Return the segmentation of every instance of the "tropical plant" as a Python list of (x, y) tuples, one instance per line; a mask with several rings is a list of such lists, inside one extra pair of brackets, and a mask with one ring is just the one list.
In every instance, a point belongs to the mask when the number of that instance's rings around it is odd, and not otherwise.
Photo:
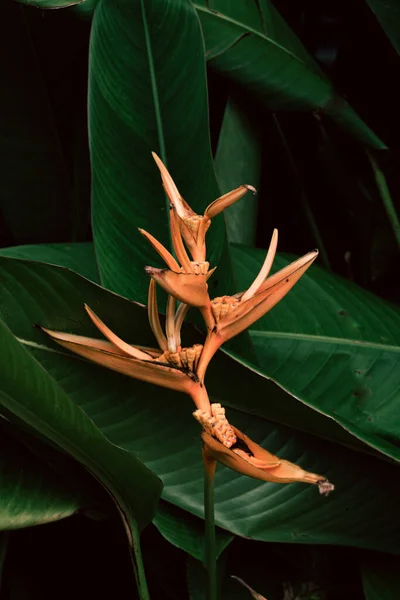
[[(132, 570), (137, 574), (139, 598), (157, 598), (204, 598), (207, 587), (204, 563), (203, 490), (199, 428), (184, 395), (157, 386), (165, 368), (153, 364), (144, 382), (103, 367), (59, 347), (42, 329), (68, 334), (68, 343), (80, 336), (99, 338), (98, 328), (118, 342), (154, 348), (154, 335), (147, 323), (148, 277), (142, 266), (153, 264), (150, 274), (180, 301), (197, 304), (209, 325), (208, 293), (191, 288), (188, 298), (164, 270), (163, 258), (186, 270), (178, 220), (170, 233), (170, 200), (163, 192), (151, 151), (158, 153), (193, 212), (202, 215), (210, 204), (212, 223), (207, 235), (207, 261), (218, 268), (207, 283), (210, 298), (222, 298), (247, 289), (240, 302), (252, 301), (273, 227), (279, 228), (284, 254), (277, 255), (270, 273), (274, 284), (279, 270), (292, 275), (290, 264), (314, 242), (320, 256), (287, 296), (266, 315), (235, 330), (235, 321), (226, 322), (223, 350), (209, 332), (206, 382), (214, 414), (198, 400), (204, 439), (211, 455), (231, 464), (233, 452), (207, 436), (207, 426), (223, 418), (216, 405), (225, 406), (227, 420), (262, 448), (335, 483), (335, 492), (325, 499), (300, 483), (281, 486), (218, 468), (215, 475), (216, 577), (220, 598), (265, 598), (397, 597), (397, 557), (400, 535), (397, 518), (399, 441), (398, 423), (400, 314), (393, 302), (400, 296), (392, 276), (398, 261), (399, 223), (391, 192), (396, 190), (397, 110), (382, 74), (368, 61), (368, 78), (355, 60), (368, 51), (398, 69), (398, 42), (390, 11), (396, 7), (376, 1), (338, 10), (336, 33), (343, 21), (354, 24), (355, 40), (350, 50), (324, 35), (322, 13), (304, 1), (297, 7), (267, 0), (106, 0), (90, 1), (36, 0), (26, 7), (7, 0), (2, 5), (2, 116), (0, 298), (1, 495), (0, 582), (3, 597), (45, 598), (56, 595), (81, 597), (128, 586), (136, 595)], [(206, 327), (196, 311), (177, 308), (186, 345), (204, 344)], [(212, 201), (245, 183), (258, 188), (217, 216)], [(172, 328), (173, 300), (159, 324), (151, 283), (150, 322), (162, 345), (164, 324)], [(365, 93), (373, 80), (381, 83), (379, 92)], [(145, 245), (139, 226), (161, 255)], [(196, 251), (187, 235), (183, 238), (189, 252)], [(291, 28), (303, 35), (307, 51)], [(48, 548), (61, 553), (58, 562)], [(58, 583), (68, 573), (64, 590)], [(86, 579), (81, 564), (88, 560)], [(159, 307), (167, 298), (159, 292)], [(383, 112), (381, 95), (388, 99)]]

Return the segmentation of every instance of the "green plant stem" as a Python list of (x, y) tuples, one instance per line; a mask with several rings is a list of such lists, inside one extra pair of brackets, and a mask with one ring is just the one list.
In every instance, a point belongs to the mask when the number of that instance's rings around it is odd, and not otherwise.
[(373, 170), (377, 187), (383, 204), (397, 244), (400, 249), (400, 225), (396, 210), (390, 193), (384, 173), (379, 167), (378, 164), (370, 152), (367, 151), (367, 155)]
[(138, 532), (137, 534), (132, 531), (133, 540), (131, 541), (134, 542), (130, 546), (130, 554), (135, 576), (138, 591), (140, 600), (150, 600), (150, 597), (147, 584), (141, 550), (140, 541), (140, 535)]
[(216, 461), (208, 459), (203, 455), (204, 469), (204, 501), (205, 523), (205, 543), (204, 556), (207, 573), (208, 582), (207, 595), (207, 600), (217, 600), (217, 564), (215, 528), (214, 509), (214, 478), (216, 465)]

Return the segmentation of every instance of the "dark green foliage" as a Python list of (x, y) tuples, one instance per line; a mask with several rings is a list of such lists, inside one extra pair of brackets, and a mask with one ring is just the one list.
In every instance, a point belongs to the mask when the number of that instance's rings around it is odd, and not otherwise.
[[(302, 485), (279, 486), (251, 480), (219, 466), (216, 479), (217, 552), (221, 600), (250, 598), (249, 592), (229, 576), (236, 575), (269, 600), (391, 600), (399, 597), (398, 555), (400, 551), (398, 460), (400, 456), (400, 350), (399, 223), (400, 91), (394, 86), (399, 70), (398, 8), (394, 0), (356, 0), (318, 4), (307, 0), (107, 0), (26, 0), (20, 4), (4, 0), (0, 9), (1, 57), (0, 154), (0, 595), (6, 600), (137, 596), (127, 540), (136, 548), (140, 529), (150, 522), (141, 537), (151, 599), (204, 599), (201, 445), (190, 399), (95, 366), (55, 346), (35, 325), (86, 335), (97, 335), (81, 305), (87, 301), (110, 327), (130, 343), (155, 345), (144, 312), (148, 281), (142, 267), (163, 264), (136, 229), (142, 226), (169, 247), (168, 207), (150, 151), (156, 151), (165, 161), (183, 196), (199, 214), (217, 196), (244, 182), (258, 187), (258, 196), (247, 197), (224, 214), (213, 221), (208, 240), (208, 259), (219, 267), (210, 282), (211, 296), (245, 290), (256, 276), (274, 227), (279, 228), (279, 252), (299, 255), (319, 246), (319, 260), (283, 302), (259, 321), (228, 352), (218, 352), (206, 377), (211, 398), (226, 405), (231, 420), (267, 449), (306, 468), (329, 476), (337, 487), (328, 500)], [(190, 341), (203, 339), (190, 314), (184, 334)], [(287, 263), (286, 254), (277, 255), (274, 270)]]

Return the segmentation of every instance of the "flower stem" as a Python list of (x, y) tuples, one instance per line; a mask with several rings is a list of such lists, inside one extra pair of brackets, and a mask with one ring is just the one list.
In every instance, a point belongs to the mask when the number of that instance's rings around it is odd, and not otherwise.
[(139, 596), (140, 600), (150, 600), (148, 588), (145, 574), (144, 567), (141, 550), (139, 533), (132, 531), (133, 543), (130, 549), (130, 555), (135, 575), (136, 583)]
[(204, 559), (207, 572), (208, 581), (207, 600), (217, 600), (217, 565), (215, 529), (214, 510), (214, 478), (216, 465), (216, 461), (205, 456), (203, 451), (204, 473), (204, 501), (205, 523), (205, 538)]

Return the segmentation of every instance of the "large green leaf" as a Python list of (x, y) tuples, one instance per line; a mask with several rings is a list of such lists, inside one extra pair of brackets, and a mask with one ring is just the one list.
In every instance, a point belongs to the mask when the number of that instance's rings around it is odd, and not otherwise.
[[(162, 535), (172, 544), (182, 549), (191, 556), (200, 561), (204, 561), (204, 522), (200, 519), (177, 507), (169, 503), (160, 501), (154, 521), (154, 523)], [(224, 549), (229, 545), (233, 538), (233, 536), (223, 529), (216, 528), (216, 547), (217, 557), (221, 554)]]
[(31, 6), (42, 9), (54, 9), (65, 8), (79, 4), (83, 3), (85, 0), (16, 0), (19, 2), (26, 5)]
[[(355, 435), (396, 460), (400, 460), (400, 423), (397, 407), (400, 397), (400, 313), (399, 309), (354, 285), (313, 265), (293, 292), (270, 313), (253, 325), (250, 332), (260, 369), (303, 402), (335, 420)], [(265, 255), (262, 250), (240, 247), (235, 247), (233, 252), (240, 289), (246, 289), (260, 268)], [(275, 262), (275, 270), (290, 262), (280, 255)]]
[[(39, 321), (44, 326), (97, 336), (99, 331), (89, 324), (83, 309), (84, 302), (93, 307), (119, 336), (146, 345), (154, 345), (154, 339), (143, 312), (143, 308), (133, 303), (128, 303), (134, 317), (126, 315), (126, 300), (110, 293), (71, 272), (44, 264), (6, 258), (0, 259), (0, 275), (2, 279), (0, 290), (0, 309), (15, 334), (21, 339), (41, 346), (44, 336), (30, 325)], [(283, 389), (267, 378), (252, 365), (250, 370), (223, 353), (219, 353), (208, 369), (207, 382), (212, 384), (214, 396), (227, 405), (348, 445), (360, 448), (360, 443), (332, 420), (328, 419), (294, 399)], [(192, 328), (184, 328), (184, 339), (188, 345), (203, 340)], [(220, 372), (230, 372), (230, 383), (235, 392), (226, 399), (225, 380), (220, 376)], [(253, 393), (249, 396), (248, 391), (249, 379)], [(40, 288), (47, 288), (43, 298)], [(17, 312), (15, 302), (23, 307)], [(23, 286), (18, 285), (18, 281), (23, 281)], [(37, 314), (40, 306), (40, 318)]]
[[(98, 283), (98, 274), (93, 245), (89, 243), (76, 243), (72, 244), (34, 245), (0, 249), (0, 256), (30, 259), (67, 267)], [(165, 502), (159, 504), (154, 522), (161, 533), (168, 541), (181, 548), (186, 552), (199, 560), (203, 558), (204, 534), (204, 526), (201, 520)], [(220, 553), (233, 537), (222, 529), (217, 529), (217, 542)]]
[(52, 241), (68, 239), (71, 229), (71, 213), (70, 184), (40, 64), (23, 7), (8, 0), (2, 3), (0, 29), (3, 48), (0, 58), (0, 69), (2, 85), (0, 96), (0, 119), (2, 134), (0, 142), (0, 151), (2, 158), (0, 170), (0, 213), (14, 238), (20, 243), (27, 241)]
[(52, 264), (68, 268), (99, 284), (99, 276), (93, 244), (88, 242), (82, 243), (60, 244), (42, 244), (19, 246), (0, 249), (0, 256), (24, 259)]
[(4, 357), (0, 364), (0, 397), (1, 405), (20, 420), (26, 423), (30, 429), (35, 430), (87, 468), (103, 485), (114, 500), (121, 513), (128, 533), (137, 539), (137, 526), (142, 527), (152, 519), (161, 488), (160, 481), (133, 455), (125, 452), (108, 441), (90, 419), (86, 416), (13, 335), (4, 323), (0, 321), (0, 355)]
[[(225, 111), (218, 142), (215, 160), (215, 168), (222, 193), (226, 193), (244, 183), (250, 184), (258, 189), (261, 176), (261, 135), (257, 125), (246, 112), (243, 106), (237, 103), (233, 98), (229, 98)], [(229, 242), (241, 243), (250, 245), (254, 244), (256, 235), (258, 198), (249, 194), (241, 201), (236, 203), (224, 213), (227, 227), (227, 233)]]
[[(91, 41), (89, 113), (93, 187), (93, 227), (96, 250), (102, 281), (106, 287), (139, 301), (146, 301), (148, 280), (142, 268), (147, 263), (165, 266), (155, 253), (149, 255), (147, 243), (137, 231), (138, 227), (146, 229), (164, 244), (170, 246), (168, 223), (169, 206), (163, 191), (158, 170), (151, 156), (151, 151), (156, 151), (167, 165), (181, 193), (196, 212), (201, 212), (219, 193), (213, 168), (209, 139), (205, 64), (201, 32), (197, 16), (189, 0), (121, 0), (117, 2), (103, 0), (96, 9), (93, 21)], [(225, 233), (223, 217), (214, 220), (208, 237), (209, 261), (220, 266), (221, 272), (217, 280), (226, 292), (230, 285), (231, 271), (228, 256), (222, 257)]]
[(380, 24), (396, 50), (400, 55), (400, 8), (398, 2), (395, 0), (367, 0), (368, 3), (371, 9), (375, 14)]
[[(187, 397), (130, 379), (88, 363), (59, 349), (43, 334), (31, 325), (36, 322), (52, 327), (93, 336), (94, 328), (81, 306), (86, 300), (116, 332), (133, 342), (151, 343), (142, 308), (105, 290), (65, 269), (3, 257), (0, 261), (0, 314), (7, 314), (9, 326), (49, 374), (86, 413), (112, 442), (136, 454), (161, 477), (165, 485), (164, 499), (198, 516), (202, 516), (202, 467), (198, 425), (191, 416), (193, 405)], [(207, 379), (212, 399), (224, 402), (225, 397), (241, 406), (242, 410), (229, 410), (229, 418), (233, 423), (270, 450), (315, 472), (320, 472), (336, 484), (336, 491), (327, 499), (321, 498), (315, 488), (299, 484), (282, 486), (255, 481), (222, 468), (218, 470), (216, 480), (216, 524), (234, 533), (263, 540), (348, 544), (396, 552), (398, 548), (400, 529), (395, 519), (399, 490), (397, 468), (381, 460), (348, 450), (267, 420), (245, 414), (246, 404), (254, 402), (252, 396), (259, 393), (263, 405), (270, 390), (279, 388), (264, 378), (221, 355), (225, 363), (219, 358)], [(257, 379), (265, 384), (264, 390), (255, 386)], [(240, 387), (238, 373), (243, 379)]]
[[(190, 600), (205, 600), (209, 597), (208, 590), (208, 580), (207, 571), (202, 560), (196, 560), (189, 556), (187, 563), (187, 571), (186, 575)], [(217, 596), (219, 600), (223, 600), (227, 597), (222, 594), (222, 589), (226, 566), (225, 554), (217, 563), (217, 581), (216, 585), (217, 589)], [(229, 596), (230, 600), (237, 600), (235, 595)]]
[(217, 71), (230, 78), (261, 99), (268, 108), (274, 110), (314, 110), (319, 111), (333, 119), (348, 132), (366, 144), (379, 148), (386, 147), (360, 118), (347, 102), (335, 93), (332, 84), (286, 24), (269, 0), (237, 2), (237, 0), (197, 0), (194, 4), (200, 18), (205, 38), (206, 53), (210, 66)]
[(361, 562), (361, 571), (363, 587), (365, 596), (365, 600), (397, 600), (400, 596), (400, 577), (399, 573), (400, 563), (398, 556), (392, 556), (380, 554), (365, 558)]
[[(84, 505), (84, 498), (79, 492), (72, 490), (62, 478), (56, 474), (43, 462), (34, 456), (20, 443), (13, 439), (4, 431), (4, 427), (0, 425), (0, 530), (16, 529), (56, 521), (67, 517), (73, 514)], [(1, 578), (1, 555), (0, 557), (0, 580)]]

